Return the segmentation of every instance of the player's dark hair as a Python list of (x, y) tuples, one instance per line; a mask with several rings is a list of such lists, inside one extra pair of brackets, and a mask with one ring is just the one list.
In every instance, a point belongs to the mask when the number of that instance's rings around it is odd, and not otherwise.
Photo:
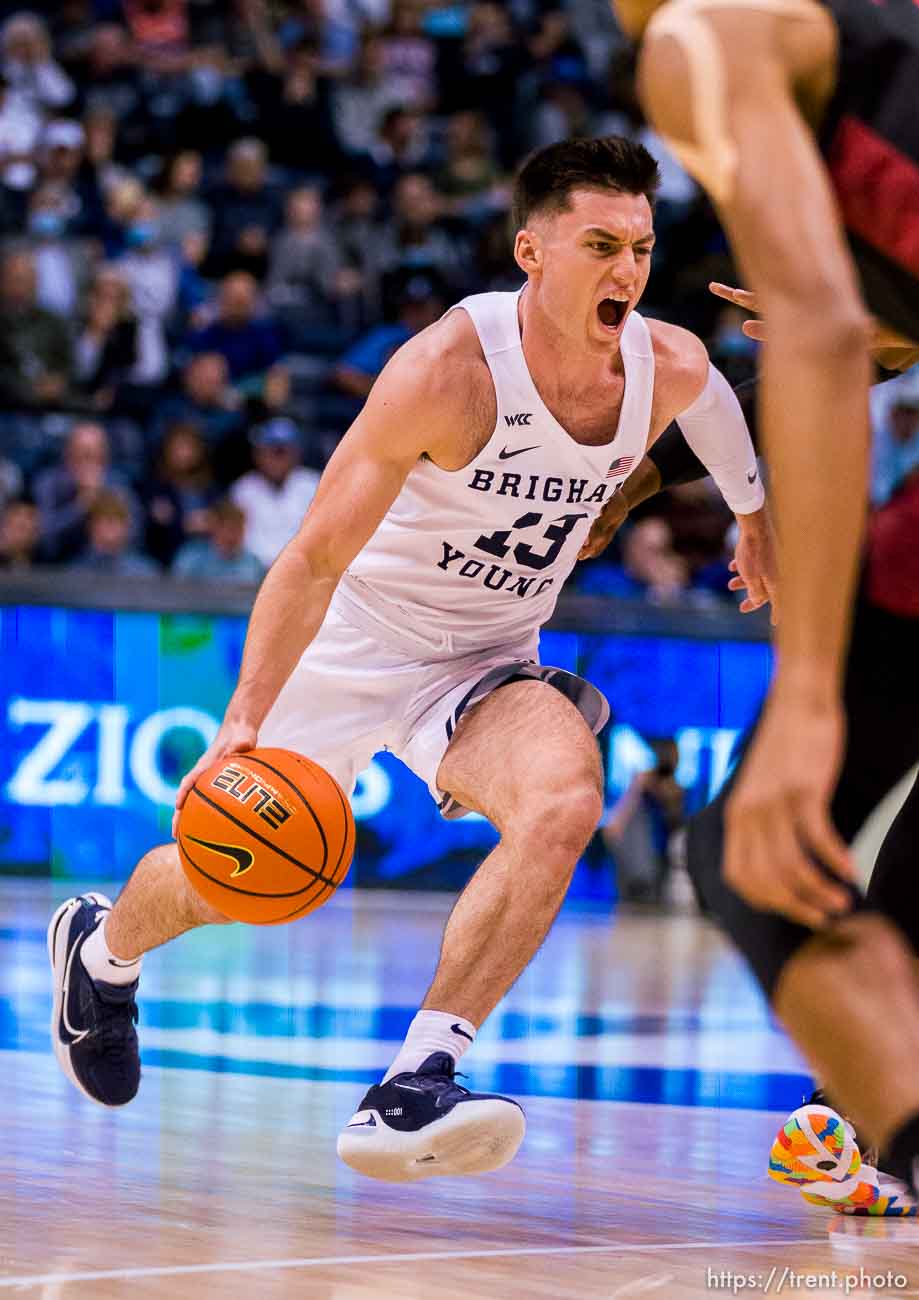
[(661, 178), (656, 159), (641, 145), (619, 135), (596, 138), (578, 138), (561, 141), (531, 155), (515, 177), (512, 205), (512, 219), (515, 231), (523, 228), (535, 213), (561, 213), (568, 208), (572, 192), (583, 189), (632, 194), (644, 194), (653, 208)]

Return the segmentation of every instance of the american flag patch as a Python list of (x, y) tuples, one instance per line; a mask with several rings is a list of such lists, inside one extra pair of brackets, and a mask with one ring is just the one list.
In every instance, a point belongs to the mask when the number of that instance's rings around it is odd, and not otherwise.
[(635, 456), (617, 458), (612, 462), (607, 473), (606, 477), (611, 478), (625, 473), (630, 470), (636, 459)]

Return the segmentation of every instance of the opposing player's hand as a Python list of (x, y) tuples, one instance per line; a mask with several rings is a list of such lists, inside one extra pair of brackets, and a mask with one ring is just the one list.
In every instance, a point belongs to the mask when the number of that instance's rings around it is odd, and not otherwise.
[[(719, 282), (710, 282), (709, 289), (715, 295), (743, 309), (757, 314), (759, 310), (756, 295), (749, 291), (723, 284)], [(744, 334), (757, 341), (764, 341), (766, 337), (766, 329), (764, 320), (754, 318), (744, 322), (742, 328)]]
[(629, 507), (623, 493), (619, 492), (612, 497), (595, 520), (585, 541), (578, 554), (578, 559), (582, 560), (596, 557), (605, 550), (629, 514)]
[(752, 514), (737, 516), (739, 534), (734, 556), (728, 568), (737, 576), (730, 579), (728, 586), (731, 591), (747, 591), (739, 607), (741, 613), (750, 613), (769, 603), (771, 623), (775, 626), (778, 616), (778, 573), (776, 540), (768, 508), (765, 504), (762, 509)]
[(176, 837), (180, 812), (190, 791), (199, 777), (213, 764), (224, 758), (256, 748), (257, 740), (257, 729), (249, 724), (229, 721), (225, 720), (213, 742), (185, 777), (177, 789), (175, 811), (172, 823), (172, 836)]
[(837, 778), (842, 751), (844, 724), (842, 709), (836, 701), (821, 705), (785, 696), (774, 687), (735, 788), (727, 802), (724, 877), (728, 884), (754, 908), (783, 914), (791, 920), (815, 929), (851, 909), (851, 899), (846, 890), (815, 863), (815, 858), (844, 880), (855, 880), (850, 853), (830, 821), (829, 800)]

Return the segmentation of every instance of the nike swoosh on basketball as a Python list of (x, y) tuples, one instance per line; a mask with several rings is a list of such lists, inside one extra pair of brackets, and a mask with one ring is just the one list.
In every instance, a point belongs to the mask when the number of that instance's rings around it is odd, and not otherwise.
[(502, 461), (539, 448), (540, 444), (511, 451), (508, 451), (506, 447), (499, 452), (498, 457)]
[(207, 841), (190, 835), (185, 837), (191, 842), (235, 861), (237, 865), (231, 874), (231, 879), (242, 875), (250, 869), (254, 862), (254, 854), (246, 848)]

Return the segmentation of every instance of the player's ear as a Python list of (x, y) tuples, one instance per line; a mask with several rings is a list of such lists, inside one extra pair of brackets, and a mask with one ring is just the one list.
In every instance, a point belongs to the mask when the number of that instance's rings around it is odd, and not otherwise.
[(516, 234), (514, 249), (514, 257), (517, 264), (523, 272), (529, 275), (540, 269), (542, 262), (542, 247), (538, 236), (534, 231), (523, 229)]

